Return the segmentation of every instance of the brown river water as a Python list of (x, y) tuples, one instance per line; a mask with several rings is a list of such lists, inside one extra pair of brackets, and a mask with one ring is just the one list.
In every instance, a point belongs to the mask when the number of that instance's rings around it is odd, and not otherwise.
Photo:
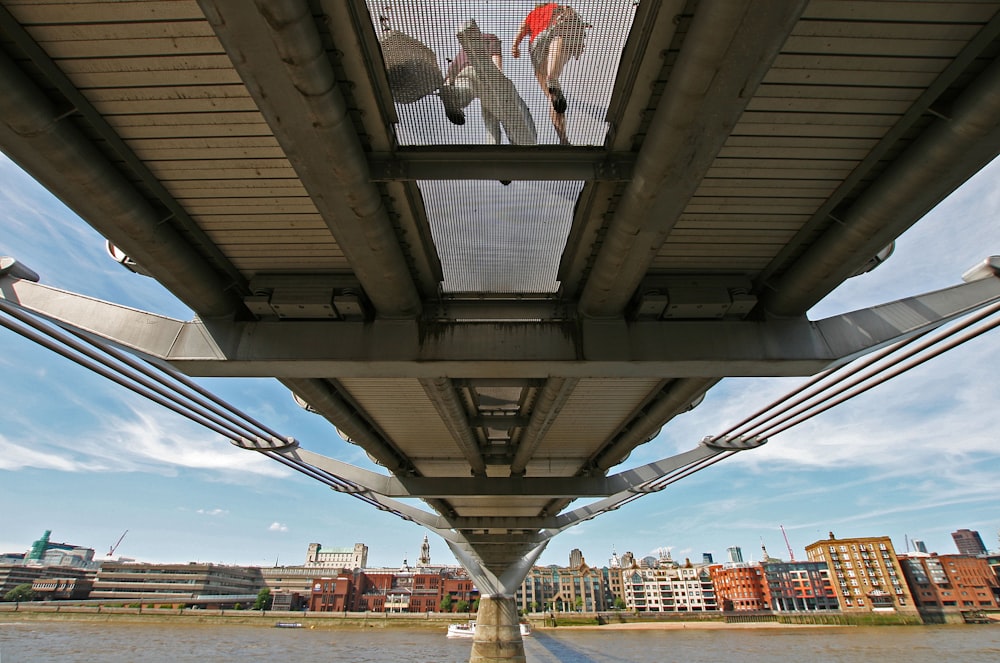
[[(0, 618), (0, 663), (23, 663), (93, 661), (108, 663), (141, 661), (169, 663), (232, 661), (385, 663), (399, 661), (410, 663), (464, 663), (469, 657), (471, 641), (446, 638), (444, 631), (399, 629), (353, 630), (286, 629), (230, 625), (146, 625), (62, 622), (5, 622)], [(637, 630), (615, 631), (560, 629), (538, 630), (524, 639), (527, 662), (590, 663), (594, 662), (689, 663), (725, 661), (739, 663), (785, 662), (880, 663), (943, 663), (1000, 662), (1000, 625), (973, 625), (965, 626), (904, 626), (685, 630)]]

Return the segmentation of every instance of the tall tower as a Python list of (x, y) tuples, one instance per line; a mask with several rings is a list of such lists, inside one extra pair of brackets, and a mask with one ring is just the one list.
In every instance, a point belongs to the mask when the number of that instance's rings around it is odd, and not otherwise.
[(743, 558), (741, 548), (738, 546), (732, 546), (728, 548), (727, 547), (727, 551), (729, 562), (734, 563), (743, 563)]
[(580, 568), (583, 564), (583, 555), (581, 549), (575, 548), (570, 551), (569, 560), (569, 568)]
[(51, 531), (46, 529), (41, 539), (34, 541), (28, 557), (29, 560), (42, 560), (49, 544)]
[(425, 534), (421, 547), (421, 551), (420, 555), (418, 559), (418, 566), (428, 566), (430, 563), (430, 548), (428, 538)]
[(954, 541), (960, 554), (974, 556), (987, 553), (987, 551), (979, 532), (967, 529), (959, 529), (951, 534)]

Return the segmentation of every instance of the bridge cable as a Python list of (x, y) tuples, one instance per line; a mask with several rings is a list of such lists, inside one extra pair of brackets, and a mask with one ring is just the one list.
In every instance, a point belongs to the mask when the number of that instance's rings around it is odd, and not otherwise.
[[(0, 317), (1, 325), (55, 353), (173, 412), (238, 444), (246, 437), (283, 437), (217, 397), (207, 392), (171, 367), (147, 362), (147, 366), (118, 350), (75, 331), (68, 332), (94, 348), (94, 350), (75, 339), (0, 299), (0, 309), (22, 324)], [(260, 449), (259, 452), (333, 488), (339, 492), (345, 492), (385, 510), (387, 509), (362, 494), (363, 489), (352, 482), (298, 460), (290, 459), (272, 450)], [(193, 395), (164, 380), (152, 368), (194, 390)], [(100, 355), (97, 350), (121, 362), (117, 364)]]
[[(962, 341), (946, 343), (947, 339), (956, 335), (1000, 311), (1000, 302), (980, 311), (957, 324), (940, 331), (907, 350), (903, 347), (915, 341), (918, 337), (889, 346), (891, 353), (883, 352), (873, 360), (840, 367), (845, 373), (838, 381), (776, 409), (770, 417), (751, 426), (744, 426), (740, 435), (759, 437), (770, 437), (791, 427), (777, 428), (783, 423), (794, 420), (796, 425), (829, 409), (832, 405), (827, 406), (806, 416), (800, 416), (847, 392), (847, 396), (836, 400), (834, 404), (842, 403), (914, 367), (995, 327), (997, 323), (987, 324), (960, 337)], [(905, 369), (892, 371), (881, 377), (879, 375), (915, 356), (936, 346), (940, 349), (928, 352), (924, 358)], [(871, 383), (862, 390), (848, 391), (867, 381)], [(881, 366), (874, 366), (875, 361), (885, 360)], [(864, 368), (870, 368), (866, 373), (860, 373)], [(848, 380), (844, 378), (856, 375), (854, 379)], [(816, 400), (810, 403), (806, 402), (811, 398)]]

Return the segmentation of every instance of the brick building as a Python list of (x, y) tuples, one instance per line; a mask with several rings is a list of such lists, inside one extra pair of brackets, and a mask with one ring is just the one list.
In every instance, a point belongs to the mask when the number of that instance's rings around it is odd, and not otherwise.
[(759, 563), (732, 562), (724, 564), (716, 564), (708, 567), (712, 583), (715, 589), (718, 608), (727, 611), (760, 611), (768, 608), (763, 570)]
[(453, 608), (462, 600), (471, 605), (478, 599), (479, 594), (473, 583), (462, 570), (454, 567), (444, 568), (391, 571), (387, 570), (342, 570), (338, 575), (313, 578), (308, 606), (309, 610), (327, 612), (366, 612), (413, 613), (438, 612), (445, 596), (451, 597)]
[(911, 553), (900, 558), (902, 570), (921, 615), (932, 620), (935, 615), (959, 615), (963, 612), (1000, 609), (997, 602), (998, 580), (986, 558), (964, 555), (943, 555)]
[(846, 613), (871, 612), (917, 613), (916, 607), (906, 583), (898, 560), (889, 537), (872, 537), (837, 539), (831, 531), (828, 539), (815, 542), (805, 548), (810, 561), (826, 563), (830, 571), (832, 583), (841, 610)]

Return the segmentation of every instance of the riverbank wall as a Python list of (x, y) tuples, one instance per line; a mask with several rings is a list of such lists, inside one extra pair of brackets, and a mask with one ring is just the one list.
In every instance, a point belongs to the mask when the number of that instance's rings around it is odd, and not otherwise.
[(332, 629), (353, 628), (357, 629), (406, 628), (446, 629), (448, 624), (476, 618), (475, 614), (457, 613), (404, 613), (400, 614), (382, 613), (336, 613), (324, 612), (197, 609), (182, 609), (92, 606), (11, 604), (0, 603), (0, 621), (67, 621), (151, 624), (166, 622), (173, 624), (210, 625), (246, 625), (272, 627), (280, 625), (299, 625), (303, 628), (319, 628)]
[[(26, 603), (0, 603), (0, 622), (21, 621), (61, 621), (108, 622), (152, 624), (156, 623), (221, 625), (228, 624), (274, 627), (280, 624), (291, 624), (314, 629), (369, 629), (402, 628), (437, 630), (446, 628), (448, 624), (475, 619), (475, 613), (364, 613), (198, 609), (180, 609), (141, 607), (112, 607), (104, 605), (78, 605)], [(592, 627), (665, 628), (672, 624), (709, 627), (860, 626), (943, 624), (958, 624), (967, 622), (960, 613), (950, 619), (923, 619), (917, 614), (882, 613), (846, 614), (834, 612), (778, 613), (638, 613), (623, 611), (597, 613), (536, 613), (523, 617), (533, 628)], [(1000, 614), (990, 613), (983, 622), (999, 623)]]

